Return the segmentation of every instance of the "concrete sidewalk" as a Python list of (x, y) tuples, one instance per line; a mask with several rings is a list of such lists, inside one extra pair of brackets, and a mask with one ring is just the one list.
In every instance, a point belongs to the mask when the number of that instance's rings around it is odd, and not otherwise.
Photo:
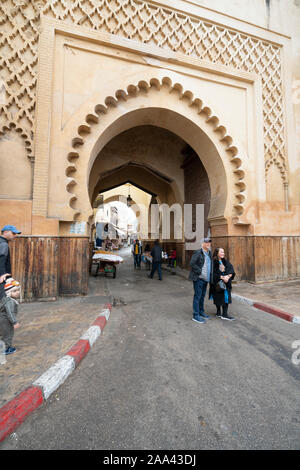
[(300, 316), (300, 280), (276, 281), (257, 284), (253, 284), (246, 282), (238, 282), (232, 286), (234, 293), (239, 295), (261, 303), (267, 304), (275, 308), (280, 309), (291, 314), (291, 315)]
[(13, 344), (18, 349), (14, 354), (5, 356), (7, 363), (0, 365), (0, 408), (9, 401), (13, 399), (66, 353), (90, 326), (106, 303), (111, 301), (107, 292), (105, 278), (99, 275), (97, 278), (90, 276), (88, 295), (69, 298), (60, 298), (55, 302), (44, 302), (22, 303), (19, 307), (18, 319), (21, 327), (15, 331)]
[[(270, 306), (274, 311), (279, 309), (293, 316), (300, 316), (300, 279), (295, 280), (279, 281), (261, 283), (259, 284), (254, 284), (244, 281), (238, 281), (233, 283), (232, 292), (234, 294), (245, 298), (255, 303), (261, 303)], [(163, 265), (164, 269), (185, 279), (188, 279), (189, 271), (180, 267), (172, 268)]]

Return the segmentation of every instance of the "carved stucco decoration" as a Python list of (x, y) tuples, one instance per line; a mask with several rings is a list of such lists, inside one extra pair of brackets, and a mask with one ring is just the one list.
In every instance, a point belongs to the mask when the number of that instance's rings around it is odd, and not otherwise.
[(28, 153), (32, 158), (33, 134), (36, 94), (37, 50), (40, 14), (91, 29), (105, 32), (148, 44), (153, 44), (157, 46), (235, 69), (256, 73), (261, 77), (264, 121), (264, 140), (266, 173), (271, 164), (275, 163), (280, 170), (283, 181), (287, 182), (287, 165), (285, 153), (282, 77), (281, 47), (267, 41), (213, 23), (144, 1), (131, 0), (43, 0), (32, 2), (28, 0), (5, 0), (0, 3), (0, 71), (6, 92), (6, 103), (1, 105), (0, 132), (5, 132), (4, 125), (9, 127), (12, 123), (24, 136)]
[(220, 123), (219, 118), (215, 116), (211, 108), (204, 104), (202, 100), (194, 95), (191, 91), (183, 89), (182, 85), (178, 83), (172, 84), (170, 77), (165, 77), (160, 79), (153, 77), (149, 81), (145, 80), (140, 81), (136, 84), (131, 84), (125, 89), (116, 91), (115, 96), (107, 96), (103, 103), (99, 103), (94, 106), (94, 112), (86, 115), (78, 127), (77, 134), (72, 139), (71, 143), (72, 149), (67, 155), (66, 174), (67, 178), (66, 185), (66, 190), (70, 194), (69, 201), (69, 205), (74, 212), (73, 217), (75, 221), (80, 214), (80, 209), (76, 208), (77, 195), (76, 194), (76, 187), (77, 183), (76, 178), (76, 161), (80, 156), (80, 148), (85, 144), (85, 136), (91, 133), (98, 124), (102, 116), (107, 114), (111, 108), (116, 108), (119, 104), (123, 107), (125, 102), (136, 97), (141, 93), (149, 93), (152, 89), (159, 90), (162, 88), (167, 89), (170, 94), (172, 90), (177, 92), (178, 99), (185, 100), (188, 106), (192, 107), (195, 111), (195, 123), (197, 120), (197, 115), (201, 114), (205, 117), (205, 121), (211, 128), (214, 132), (217, 140), (221, 142), (228, 155), (232, 170), (232, 176), (236, 189), (232, 211), (232, 215), (238, 222), (244, 211), (244, 204), (246, 197), (246, 185), (244, 180), (245, 176), (241, 154), (233, 139), (228, 133), (226, 127)]

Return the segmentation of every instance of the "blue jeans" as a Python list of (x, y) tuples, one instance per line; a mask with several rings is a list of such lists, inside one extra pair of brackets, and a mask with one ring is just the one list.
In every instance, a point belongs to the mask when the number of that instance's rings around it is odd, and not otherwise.
[(201, 279), (197, 279), (199, 280), (193, 282), (194, 286), (194, 290), (193, 309), (193, 314), (194, 318), (196, 318), (204, 313), (204, 301), (206, 293), (207, 287), (207, 282)]
[(139, 254), (134, 254), (134, 267), (140, 267), (141, 261), (141, 255)]
[(162, 279), (162, 275), (161, 264), (160, 262), (153, 262), (152, 264), (152, 268), (151, 272), (150, 277), (153, 278), (153, 276), (156, 270), (158, 270), (158, 275), (160, 280)]

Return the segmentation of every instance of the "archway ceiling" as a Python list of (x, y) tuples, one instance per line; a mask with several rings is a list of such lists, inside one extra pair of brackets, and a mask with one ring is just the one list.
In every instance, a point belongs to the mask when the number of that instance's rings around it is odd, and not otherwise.
[(130, 161), (114, 169), (104, 172), (100, 175), (104, 178), (108, 176), (109, 176), (117, 171), (130, 167), (142, 168), (144, 169), (156, 177), (169, 184), (172, 183), (173, 180), (159, 171), (155, 169), (148, 164), (136, 161)]
[(125, 164), (103, 173), (100, 176), (97, 184), (93, 192), (92, 203), (98, 194), (128, 183), (132, 184), (151, 195), (155, 197), (159, 195), (162, 200), (166, 198), (167, 193), (171, 190), (170, 184), (171, 186), (172, 181), (169, 177), (155, 170), (149, 166), (135, 161), (136, 162), (129, 162)]
[[(158, 195), (145, 189), (145, 187), (140, 186), (131, 180), (126, 180), (120, 184), (114, 185), (110, 187), (103, 189), (105, 190), (100, 189), (100, 194), (103, 194), (105, 198), (105, 193), (109, 191), (120, 187), (126, 185), (130, 184), (132, 186), (137, 188), (151, 196), (155, 197)], [(121, 193), (118, 197), (122, 197)]]

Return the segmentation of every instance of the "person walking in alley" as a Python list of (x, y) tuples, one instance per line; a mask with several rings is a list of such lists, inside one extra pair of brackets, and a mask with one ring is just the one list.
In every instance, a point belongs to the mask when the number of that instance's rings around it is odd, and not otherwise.
[(133, 245), (133, 249), (134, 265), (135, 269), (136, 267), (141, 268), (141, 259), (142, 249), (141, 244), (138, 239), (136, 239)]
[(14, 299), (6, 295), (5, 288), (5, 280), (11, 273), (10, 253), (8, 243), (16, 238), (21, 232), (11, 225), (6, 225), (1, 229), (0, 244), (0, 336), (5, 344), (5, 355), (14, 353), (17, 349), (12, 346), (12, 342), (14, 334), (14, 330), (19, 327), (19, 323), (17, 322), (16, 315), (17, 308)]
[(154, 246), (151, 251), (152, 261), (152, 268), (151, 272), (149, 276), (152, 280), (156, 269), (158, 272), (159, 280), (162, 280), (162, 271), (161, 267), (162, 259), (162, 249), (159, 244), (159, 240), (155, 240)]
[(204, 238), (202, 242), (202, 246), (200, 250), (195, 251), (191, 259), (190, 264), (191, 269), (189, 279), (193, 281), (194, 292), (193, 305), (193, 316), (192, 320), (200, 324), (205, 322), (210, 316), (204, 313), (204, 300), (206, 293), (208, 283), (212, 283), (213, 268), (211, 250), (211, 238)]
[[(218, 248), (214, 251), (213, 258), (213, 282), (211, 285), (210, 294), (212, 294), (213, 300), (217, 308), (216, 316), (224, 320), (232, 321), (236, 319), (228, 314), (228, 305), (232, 302), (231, 297), (231, 292), (232, 288), (231, 281), (234, 279), (235, 275), (234, 269), (230, 262), (225, 258), (225, 253), (223, 248)], [(223, 281), (225, 289), (220, 287), (220, 281)], [(222, 308), (222, 314), (221, 311), (221, 306)]]

